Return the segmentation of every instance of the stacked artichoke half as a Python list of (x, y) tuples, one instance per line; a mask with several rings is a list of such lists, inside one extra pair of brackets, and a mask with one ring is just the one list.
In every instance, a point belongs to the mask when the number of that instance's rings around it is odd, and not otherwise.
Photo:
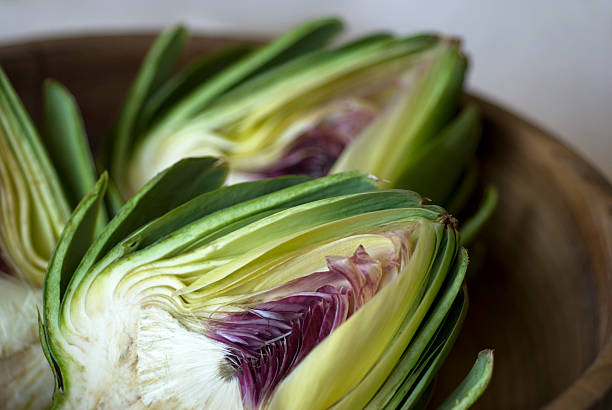
[[(343, 27), (337, 19), (324, 19), (307, 22), (257, 49), (242, 45), (202, 57), (174, 76), (170, 76), (188, 34), (182, 26), (163, 32), (150, 50), (131, 89), (111, 142), (110, 155), (106, 162), (112, 178), (123, 198), (127, 198), (158, 172), (182, 158), (209, 155), (225, 159), (230, 164), (229, 183), (293, 174), (317, 176), (358, 169), (384, 180), (384, 187), (411, 189), (456, 213), (460, 212), (474, 189), (478, 167), (474, 158), (480, 137), (480, 126), (477, 109), (471, 105), (460, 107), (459, 102), (467, 64), (457, 40), (426, 34), (398, 38), (387, 34), (373, 34), (333, 48), (326, 45)], [(497, 196), (490, 189), (484, 196), (481, 220), (492, 211)]]
[[(186, 33), (181, 27), (164, 32), (152, 47), (131, 90), (105, 160), (112, 174), (96, 173), (77, 107), (65, 88), (51, 81), (45, 87), (45, 125), (40, 139), (4, 75), (0, 71), (0, 246), (4, 273), (0, 278), (0, 405), (9, 408), (201, 408), (226, 409), (425, 408), (431, 396), (437, 372), (457, 336), (467, 310), (467, 292), (463, 283), (468, 261), (455, 217), (404, 188), (415, 189), (452, 209), (461, 210), (474, 188), (474, 155), (480, 134), (475, 107), (457, 108), (466, 64), (456, 42), (429, 35), (400, 38), (377, 34), (332, 49), (324, 46), (341, 25), (329, 19), (309, 22), (260, 48), (240, 47), (205, 56), (174, 77), (168, 77)], [(492, 351), (483, 351), (465, 380), (440, 408), (467, 408), (482, 394), (492, 374)], [(467, 229), (472, 237), (495, 204), (493, 192)]]
[[(42, 305), (42, 289), (49, 260), (72, 209), (94, 184), (97, 178), (77, 108), (70, 94), (59, 83), (47, 82), (44, 89), (45, 125), (42, 141), (2, 70), (0, 71), (0, 297), (0, 408), (48, 408), (51, 403), (53, 376), (40, 348), (37, 311)], [(99, 228), (105, 223), (104, 213), (100, 213), (98, 223)]]

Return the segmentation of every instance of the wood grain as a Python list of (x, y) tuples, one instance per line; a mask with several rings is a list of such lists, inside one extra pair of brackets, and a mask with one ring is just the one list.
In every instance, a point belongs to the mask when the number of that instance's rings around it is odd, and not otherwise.
[[(552, 409), (612, 408), (612, 187), (603, 177), (579, 156), (545, 132), (494, 104), (475, 97), (466, 97), (481, 107), (485, 120), (485, 137), (482, 149), (482, 181), (497, 185), (500, 192), (499, 206), (472, 253), (484, 258), (478, 270), (473, 269), (469, 276), (470, 310), (462, 334), (440, 373), (433, 404), (449, 393), (469, 369), (479, 350), (488, 347), (496, 349), (494, 377), (488, 390), (475, 407), (483, 409), (526, 409), (546, 407)], [(40, 91), (43, 79), (50, 77), (62, 82), (74, 93), (82, 109), (89, 135), (96, 148), (111, 129), (131, 80), (153, 36), (131, 34), (58, 39), (26, 43), (0, 48), (0, 61), (35, 120), (40, 121)], [(242, 41), (224, 38), (198, 37), (190, 42), (188, 57)]]

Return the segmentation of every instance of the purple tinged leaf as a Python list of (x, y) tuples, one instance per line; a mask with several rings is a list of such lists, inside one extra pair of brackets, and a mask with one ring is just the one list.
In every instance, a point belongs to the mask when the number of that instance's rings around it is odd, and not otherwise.
[[(251, 300), (264, 301), (240, 313), (233, 313), (211, 322), (207, 336), (225, 345), (228, 353), (227, 359), (239, 381), (244, 404), (248, 408), (253, 408), (270, 396), (276, 386), (322, 341), (376, 294), (388, 275), (396, 276), (400, 264), (406, 262), (403, 255), (391, 254), (378, 260), (372, 257), (360, 245), (349, 258), (327, 257), (328, 270), (311, 274), (254, 296)], [(391, 236), (394, 241), (399, 241), (395, 248), (408, 252), (408, 248), (403, 242), (410, 239), (409, 233), (395, 231)]]
[(282, 158), (274, 164), (258, 172), (263, 176), (272, 177), (295, 174), (304, 174), (316, 177), (327, 175), (345, 147), (371, 123), (376, 115), (373, 109), (347, 103), (343, 108), (344, 112), (331, 115), (304, 132), (290, 145)]

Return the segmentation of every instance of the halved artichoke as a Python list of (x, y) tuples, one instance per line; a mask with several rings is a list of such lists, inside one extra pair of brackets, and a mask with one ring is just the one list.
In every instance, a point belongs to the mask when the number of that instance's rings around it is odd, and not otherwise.
[(200, 60), (176, 77), (166, 80), (186, 37), (186, 31), (180, 27), (164, 32), (152, 47), (140, 70), (125, 105), (113, 143), (109, 164), (112, 178), (126, 199), (158, 172), (182, 158), (209, 155), (225, 158), (230, 164), (229, 183), (290, 174), (324, 175), (341, 171), (358, 170), (377, 176), (386, 182), (386, 186), (412, 189), (440, 204), (452, 204), (455, 197), (473, 162), (480, 132), (478, 113), (474, 107), (459, 109), (459, 99), (467, 64), (457, 41), (427, 34), (401, 38), (383, 34), (372, 35), (335, 48), (326, 47), (326, 43), (341, 30), (341, 23), (333, 18), (307, 22), (251, 53), (243, 48), (226, 50)]
[[(282, 177), (222, 187), (227, 166), (214, 158), (181, 160), (149, 181), (121, 210), (94, 240), (95, 222), (108, 179), (104, 175), (72, 215), (54, 253), (45, 282), (44, 309), (41, 330), (43, 346), (56, 375), (55, 406), (70, 408), (412, 408), (425, 402), (435, 374), (457, 334), (467, 306), (467, 295), (462, 286), (468, 255), (460, 247), (454, 219), (438, 206), (423, 205), (418, 194), (399, 190), (377, 190), (375, 181), (357, 172), (343, 173), (315, 180), (304, 177)], [(479, 367), (451, 400), (462, 408), (470, 405), (483, 390), (491, 374)]]
[[(36, 309), (42, 305), (42, 287), (48, 262), (73, 206), (94, 185), (96, 178), (95, 171), (80, 122), (78, 111), (69, 93), (58, 83), (48, 82), (45, 87), (45, 124), (44, 141), (53, 146), (50, 156), (1, 68), (0, 70), (0, 325), (0, 405), (10, 409), (27, 408), (47, 408), (51, 402), (53, 378), (40, 349)], [(105, 223), (103, 214), (99, 215), (100, 226)]]

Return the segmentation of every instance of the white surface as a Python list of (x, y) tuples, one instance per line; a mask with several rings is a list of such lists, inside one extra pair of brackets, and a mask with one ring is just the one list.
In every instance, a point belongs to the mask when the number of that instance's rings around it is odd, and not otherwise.
[(373, 30), (390, 29), (402, 34), (418, 30), (433, 30), (462, 37), (472, 62), (469, 84), (472, 89), (503, 103), (554, 132), (589, 159), (612, 180), (612, 0), (526, 0), (504, 1), (478, 0), (423, 1), (307, 0), (260, 0), (242, 1), (220, 0), (161, 1), (145, 0), (109, 0), (94, 2), (80, 0), (0, 0), (0, 44), (51, 35), (122, 29), (160, 28), (176, 22), (187, 23), (193, 30), (227, 32), (275, 34), (308, 17), (330, 14), (342, 16), (347, 23), (349, 36)]

